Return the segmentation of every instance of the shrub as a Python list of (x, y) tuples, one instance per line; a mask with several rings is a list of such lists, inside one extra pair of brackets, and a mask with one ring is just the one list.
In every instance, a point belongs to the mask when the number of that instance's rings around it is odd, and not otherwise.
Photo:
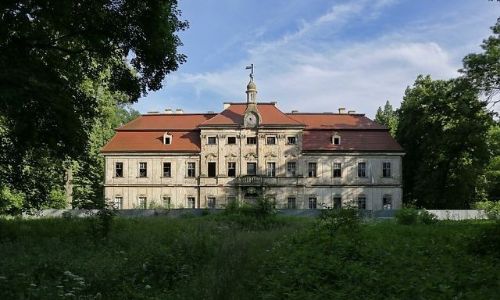
[(4, 186), (0, 186), (0, 214), (19, 214), (23, 206), (24, 198), (24, 194), (12, 190), (8, 187)]
[(420, 210), (418, 216), (418, 221), (419, 223), (429, 225), (434, 224), (438, 222), (437, 216), (431, 213), (426, 210)]
[(318, 219), (318, 224), (320, 228), (325, 230), (332, 235), (338, 232), (348, 232), (352, 233), (358, 231), (360, 222), (359, 211), (356, 209), (346, 208), (348, 209), (328, 209), (322, 210), (320, 215)]
[(489, 219), (496, 220), (500, 220), (500, 201), (482, 201), (480, 202), (476, 202), (475, 207), (478, 209), (483, 209), (486, 213)]
[(417, 223), (418, 215), (418, 210), (413, 208), (403, 208), (398, 211), (395, 215), (396, 221), (398, 224), (405, 225), (412, 225)]
[(496, 223), (490, 224), (486, 227), (481, 229), (474, 237), (469, 240), (468, 246), (469, 252), (480, 255), (492, 255), (500, 258), (500, 222), (494, 222)]

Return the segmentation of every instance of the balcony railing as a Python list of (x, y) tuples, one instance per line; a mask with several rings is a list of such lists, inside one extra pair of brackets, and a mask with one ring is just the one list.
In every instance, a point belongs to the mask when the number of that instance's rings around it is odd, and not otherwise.
[(273, 177), (258, 175), (245, 175), (236, 178), (235, 183), (238, 185), (256, 186), (267, 185), (292, 185), (303, 184), (303, 180), (302, 176), (298, 177)]

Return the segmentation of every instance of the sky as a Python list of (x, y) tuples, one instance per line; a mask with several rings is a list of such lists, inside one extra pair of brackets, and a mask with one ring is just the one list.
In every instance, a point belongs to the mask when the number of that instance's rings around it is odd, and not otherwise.
[(341, 107), (374, 117), (376, 110), (388, 100), (395, 107), (399, 107), (406, 88), (412, 85), (419, 74), (430, 75), (435, 79), (448, 79), (458, 76), (464, 55), (481, 51), (480, 45), (491, 33), (490, 29), (500, 15), (500, 3), (486, 0), (366, 0), (343, 1), (303, 0), (178, 0), (182, 18), (190, 22), (190, 28), (178, 34), (184, 45), (177, 50), (187, 56), (187, 62), (166, 77), (161, 90), (149, 93), (132, 106), (142, 113), (180, 108), (187, 112), (222, 111), (223, 102), (246, 102), (245, 90), (249, 79), (245, 66), (253, 63), (255, 67), (254, 76), (258, 91), (257, 100), (263, 102), (276, 101), (279, 108), (285, 112), (296, 110), (303, 112), (332, 112)]

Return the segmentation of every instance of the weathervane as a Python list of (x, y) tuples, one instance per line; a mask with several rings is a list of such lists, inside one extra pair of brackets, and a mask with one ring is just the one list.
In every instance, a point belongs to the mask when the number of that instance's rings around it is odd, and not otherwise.
[(246, 66), (245, 70), (246, 68), (246, 70), (250, 69), (251, 71), (249, 76), (252, 82), (253, 80), (254, 67), (253, 62), (250, 66)]

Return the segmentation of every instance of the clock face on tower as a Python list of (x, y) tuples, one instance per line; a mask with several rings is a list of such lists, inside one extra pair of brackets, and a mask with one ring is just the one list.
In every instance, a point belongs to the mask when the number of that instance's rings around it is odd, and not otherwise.
[(254, 113), (249, 112), (249, 113), (246, 114), (244, 118), (244, 125), (247, 127), (256, 127), (258, 123), (258, 116)]

